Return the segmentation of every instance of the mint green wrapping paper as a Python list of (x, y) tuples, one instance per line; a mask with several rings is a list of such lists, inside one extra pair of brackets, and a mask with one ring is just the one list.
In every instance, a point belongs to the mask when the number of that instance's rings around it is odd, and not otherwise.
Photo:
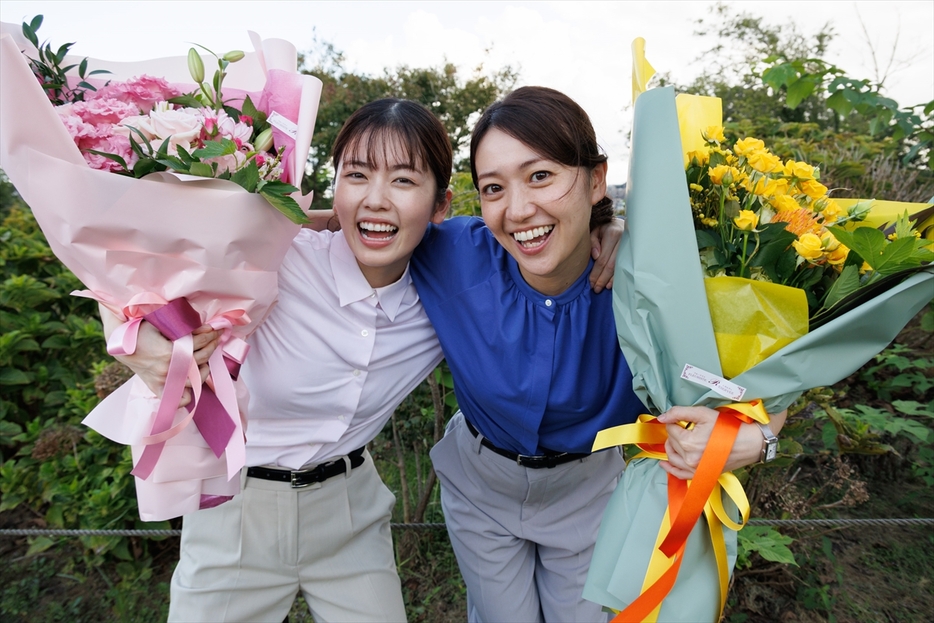
[[(691, 213), (673, 88), (653, 89), (642, 94), (635, 103), (630, 170), (627, 192), (627, 226), (616, 261), (613, 301), (618, 339), (633, 374), (633, 389), (655, 415), (677, 405), (717, 406), (731, 402), (719, 394), (680, 378), (686, 363), (722, 377), (704, 286)], [(742, 400), (762, 399), (768, 412), (776, 413), (788, 407), (801, 392), (814, 387), (830, 385), (848, 376), (886, 347), (911, 318), (934, 297), (934, 268), (929, 266), (889, 290), (797, 340), (731, 380), (747, 390)], [(637, 461), (627, 468), (606, 510), (583, 597), (619, 611), (638, 596), (667, 500), (666, 477), (656, 461)], [(705, 521), (702, 517), (688, 541), (687, 553), (674, 588), (663, 603), (659, 621), (715, 621), (719, 612), (719, 586)], [(735, 533), (725, 529), (728, 551), (735, 542)], [(695, 543), (702, 536), (707, 545)]]

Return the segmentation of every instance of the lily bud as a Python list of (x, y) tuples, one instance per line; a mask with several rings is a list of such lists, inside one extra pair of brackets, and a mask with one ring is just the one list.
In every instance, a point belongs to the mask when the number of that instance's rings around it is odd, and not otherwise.
[(233, 50), (223, 55), (222, 59), (231, 63), (236, 62), (244, 58), (245, 54), (243, 51), (237, 50)]
[(204, 80), (204, 67), (203, 62), (199, 54), (195, 48), (190, 48), (188, 55), (188, 66), (190, 74), (193, 79), (197, 84), (201, 84)]
[(267, 152), (273, 147), (273, 137), (272, 128), (267, 128), (258, 135), (254, 141), (254, 150), (258, 152)]

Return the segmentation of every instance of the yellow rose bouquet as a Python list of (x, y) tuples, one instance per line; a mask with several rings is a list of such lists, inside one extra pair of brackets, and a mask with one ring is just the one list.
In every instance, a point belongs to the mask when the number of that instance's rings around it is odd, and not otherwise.
[[(678, 480), (657, 466), (664, 457), (666, 430), (647, 413), (636, 423), (599, 432), (592, 449), (635, 443), (643, 452), (630, 461), (605, 510), (583, 596), (621, 614), (614, 621), (717, 621), (721, 615), (736, 554), (736, 534), (748, 517), (749, 505), (738, 479), (723, 469), (740, 422), (768, 423), (769, 415), (784, 410), (806, 389), (833, 384), (849, 375), (889, 344), (899, 331), (934, 295), (934, 270), (927, 241), (919, 240), (903, 211), (918, 213), (925, 206), (831, 199), (819, 181), (819, 172), (808, 163), (781, 161), (754, 138), (727, 146), (720, 128), (720, 100), (675, 94), (671, 87), (642, 91), (652, 72), (636, 40), (634, 58), (634, 114), (627, 205), (627, 227), (617, 255), (613, 294), (617, 336), (633, 376), (633, 389), (656, 416), (676, 405), (701, 405), (719, 410), (718, 419), (692, 481)], [(895, 223), (888, 232), (874, 228), (886, 222)], [(860, 217), (873, 226), (851, 227)]]
[[(887, 277), (907, 274), (934, 260), (934, 255), (908, 217), (908, 209), (915, 211), (924, 206), (901, 205), (905, 210), (888, 233), (869, 228), (851, 232), (878, 206), (874, 201), (838, 201), (829, 196), (828, 188), (819, 182), (820, 170), (805, 162), (778, 159), (761, 140), (749, 136), (728, 147), (720, 124), (699, 129), (681, 115), (681, 134), (693, 132), (704, 142), (685, 156), (690, 203), (702, 266), (708, 279), (705, 283), (724, 376), (731, 379), (848, 307), (847, 302), (862, 296), (861, 288), (870, 288)], [(707, 108), (712, 121), (719, 116), (717, 99), (684, 97), (678, 100), (679, 109)]]

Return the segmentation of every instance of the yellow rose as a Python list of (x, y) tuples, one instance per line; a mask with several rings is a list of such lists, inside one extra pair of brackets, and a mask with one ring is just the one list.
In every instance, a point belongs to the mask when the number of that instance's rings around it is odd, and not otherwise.
[(758, 214), (753, 211), (747, 210), (741, 210), (737, 216), (732, 220), (737, 228), (738, 229), (744, 231), (753, 231), (758, 223)]
[(829, 264), (836, 266), (842, 265), (848, 257), (849, 249), (844, 245), (838, 243), (838, 246), (833, 250), (827, 254), (827, 260)]
[(689, 161), (696, 166), (702, 166), (709, 161), (709, 154), (710, 150), (706, 147), (702, 147), (701, 149), (689, 151), (687, 154)]
[(810, 180), (815, 179), (815, 168), (807, 163), (789, 160), (784, 164), (784, 175), (788, 177), (795, 178), (799, 180)]
[(740, 140), (735, 144), (734, 149), (735, 153), (739, 156), (747, 156), (756, 151), (765, 150), (765, 146), (764, 141), (749, 137)]
[(715, 143), (717, 144), (725, 142), (725, 137), (723, 133), (723, 126), (709, 126), (702, 131), (702, 136), (704, 140), (710, 143)]
[(838, 248), (841, 244), (835, 237), (832, 232), (825, 230), (820, 235), (823, 247), (825, 251), (832, 251)]
[(753, 184), (746, 185), (747, 190), (758, 196), (765, 197), (774, 197), (787, 194), (788, 188), (788, 182), (784, 179), (772, 179), (762, 176)]
[(792, 244), (799, 255), (805, 259), (811, 261), (819, 259), (823, 253), (823, 245), (820, 237), (812, 233), (804, 233), (795, 241)]
[(728, 185), (733, 182), (738, 172), (735, 168), (724, 165), (720, 165), (711, 168), (708, 172), (708, 174), (712, 183), (718, 185)]
[(828, 188), (815, 180), (803, 180), (798, 185), (802, 192), (812, 199), (818, 199), (826, 195)]
[(701, 192), (705, 189), (703, 187), (697, 184), (691, 183), (689, 186), (690, 190), (696, 192)]
[(859, 270), (859, 272), (861, 275), (873, 270), (871, 266), (866, 262), (864, 261)]
[[(834, 200), (826, 197), (822, 202), (822, 208), (820, 211), (825, 223), (830, 224), (834, 223), (846, 215), (846, 211)], [(819, 207), (816, 201), (815, 203), (815, 208)]]
[(800, 209), (801, 207), (795, 199), (789, 195), (779, 195), (773, 198), (770, 203), (777, 212), (787, 211)]
[(782, 165), (780, 159), (776, 156), (768, 151), (763, 149), (754, 151), (747, 155), (747, 163), (754, 169), (763, 173), (768, 173), (777, 172), (782, 170)]

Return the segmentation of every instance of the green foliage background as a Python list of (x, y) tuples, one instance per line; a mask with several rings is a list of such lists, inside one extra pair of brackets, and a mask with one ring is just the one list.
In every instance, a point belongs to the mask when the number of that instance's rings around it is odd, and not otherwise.
[[(80, 426), (83, 416), (124, 377), (107, 356), (94, 302), (68, 295), (82, 285), (52, 255), (31, 214), (4, 176), (0, 178), (0, 522), (59, 528), (155, 528), (138, 522), (129, 451)], [(770, 26), (763, 19), (719, 7), (701, 27), (714, 42), (704, 56), (709, 71), (680, 90), (722, 97), (727, 134), (762, 138), (778, 154), (821, 165), (821, 181), (842, 196), (922, 201), (934, 196), (929, 136), (932, 124), (930, 104), (901, 109), (885, 99), (881, 85), (850, 79), (822, 60), (834, 36), (829, 26), (807, 35), (792, 25)], [(907, 343), (891, 347), (857, 374), (833, 388), (809, 392), (795, 405), (782, 436), (781, 459), (765, 467), (752, 467), (741, 474), (756, 516), (794, 518), (876, 513), (875, 498), (931, 516), (930, 488), (934, 481), (934, 311), (930, 306)], [(152, 620), (168, 600), (165, 581), (175, 559), (174, 546), (156, 540), (119, 537), (90, 537), (59, 542), (40, 536), (29, 540), (27, 557), (10, 566), (0, 598), (0, 613), (15, 620)], [(344, 55), (322, 42), (304, 58), (304, 68), (325, 82), (304, 188), (315, 192), (315, 208), (330, 207), (330, 147), (344, 119), (363, 103), (386, 95), (418, 100), (433, 110), (447, 126), (458, 163), (452, 182), (455, 214), (480, 214), (464, 156), (471, 124), (480, 111), (514, 86), (518, 76), (512, 68), (490, 71), (481, 67), (466, 75), (450, 64), (433, 68), (400, 67), (375, 77), (346, 71)], [(885, 605), (860, 602), (859, 574), (849, 575), (839, 541), (764, 528), (740, 532), (740, 554), (728, 620), (777, 620), (782, 612), (810, 613), (794, 620), (872, 620)], [(370, 448), (382, 474), (399, 499), (395, 521), (443, 521), (427, 453), (455, 408), (449, 375), (442, 366), (432, 380), (413, 392)], [(411, 621), (463, 620), (464, 591), (444, 535), (397, 533), (398, 559)], [(922, 620), (911, 609), (934, 607), (932, 584), (912, 585), (932, 568), (902, 552), (906, 571), (893, 570), (896, 599), (907, 604), (896, 620)], [(767, 589), (776, 577), (787, 579), (787, 588)], [(913, 501), (890, 501), (896, 490), (906, 492)], [(104, 590), (93, 594), (87, 592), (97, 579), (103, 578)], [(882, 559), (871, 556), (860, 568), (870, 569)], [(914, 549), (931, 551), (933, 541)]]

